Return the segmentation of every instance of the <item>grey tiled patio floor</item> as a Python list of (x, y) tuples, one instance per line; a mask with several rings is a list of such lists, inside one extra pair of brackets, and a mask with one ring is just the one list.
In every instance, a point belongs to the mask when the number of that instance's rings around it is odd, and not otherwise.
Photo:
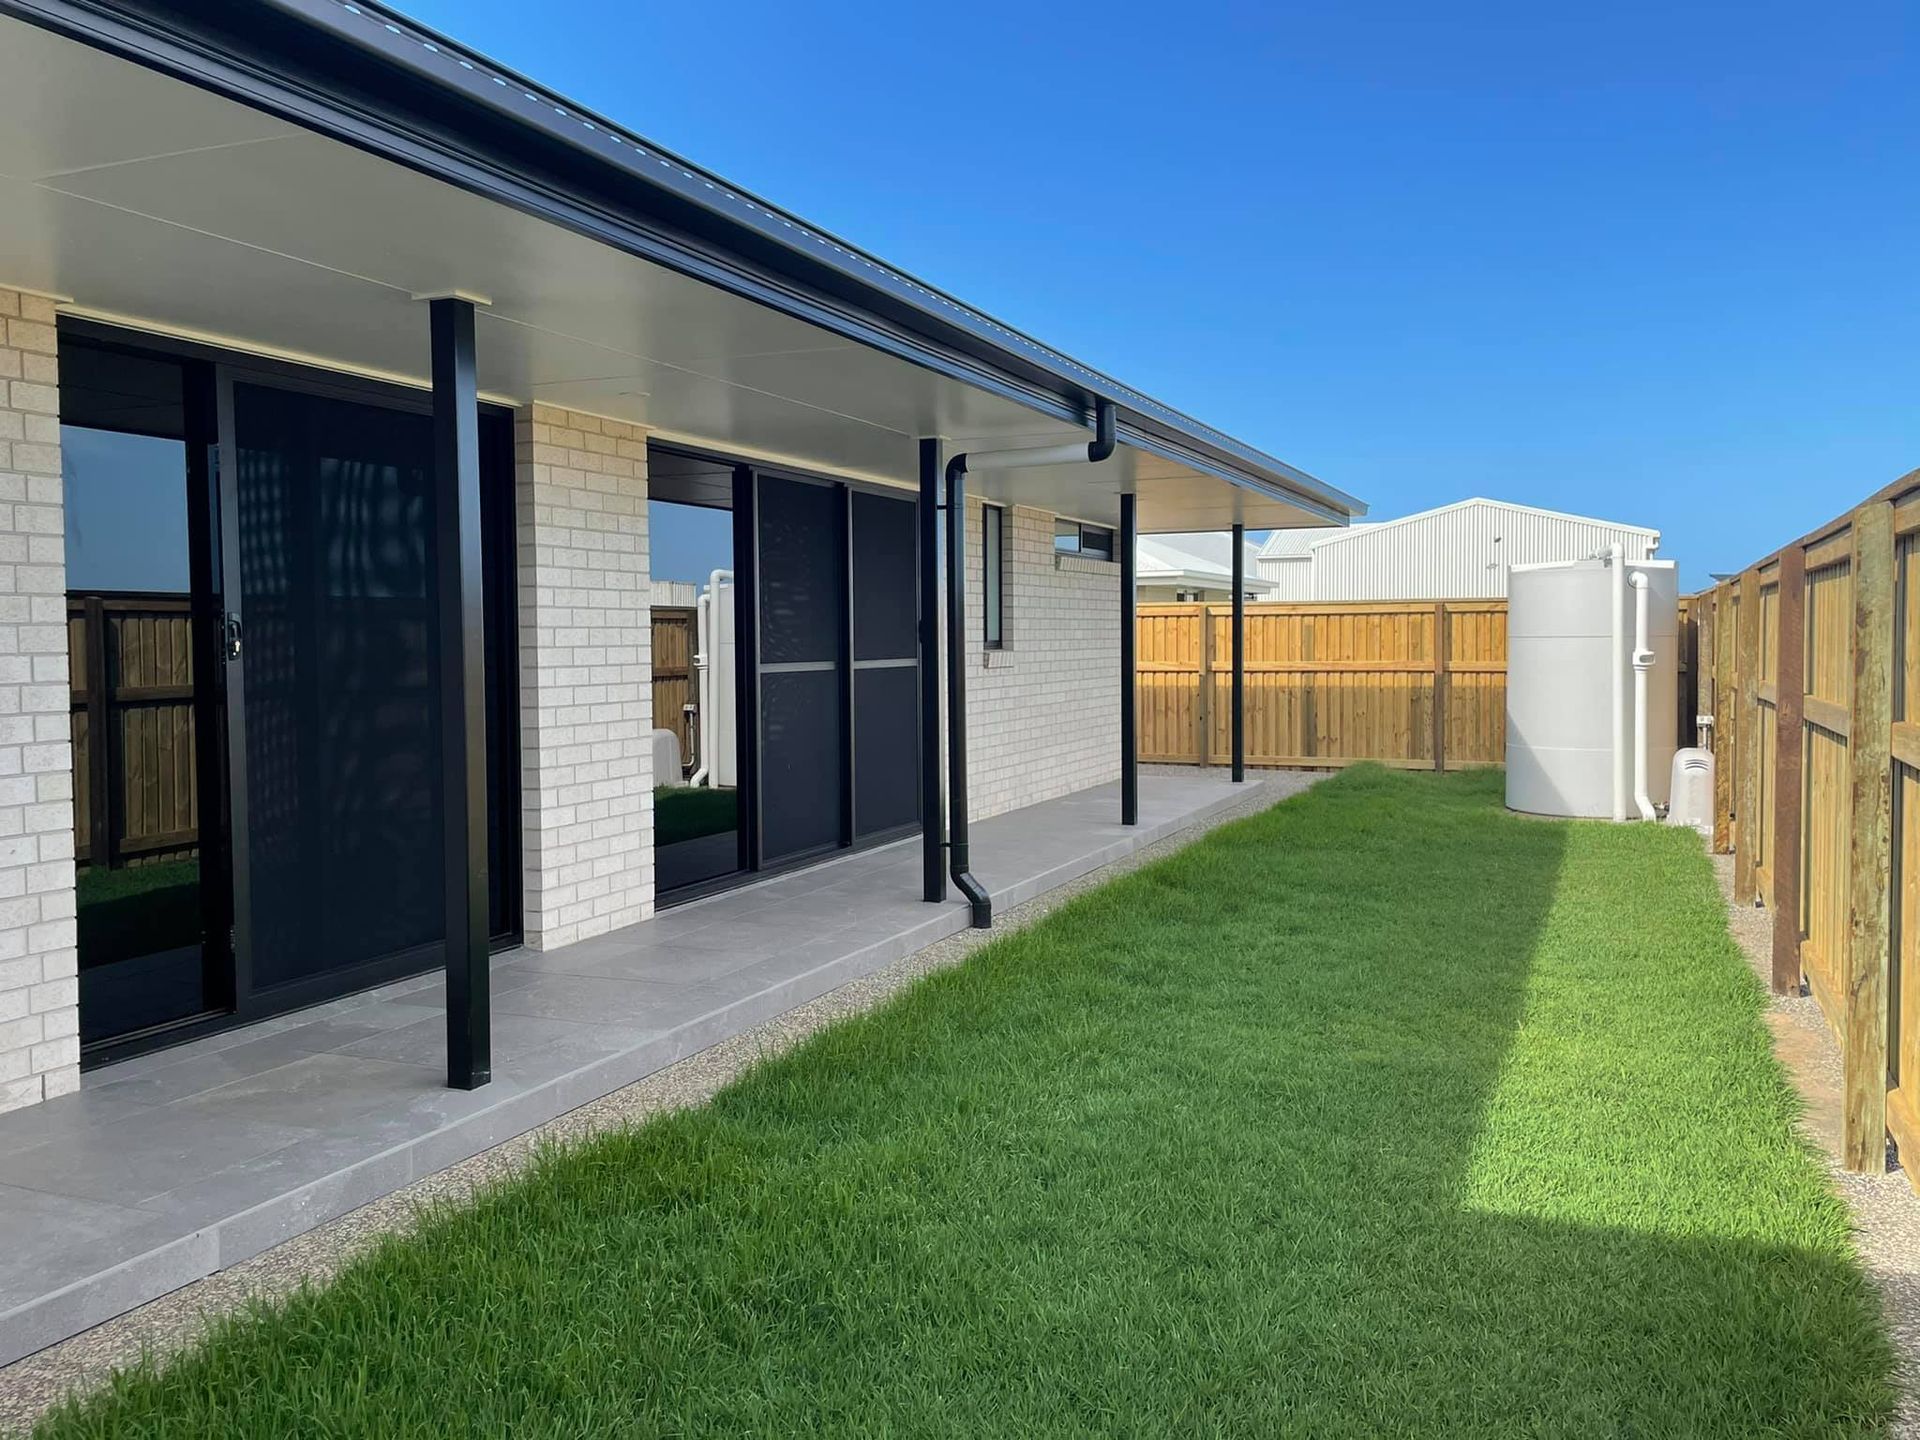
[[(644, 1076), (965, 928), (965, 906), (918, 900), (920, 852), (917, 838), (716, 897), (551, 954), (511, 951), (494, 960), (494, 1083), (473, 1093), (445, 1089), (442, 982), (420, 977), (89, 1073), (80, 1092), (0, 1117), (0, 1364), (7, 1363), (264, 1249)], [(1142, 774), (1138, 828), (1117, 824), (1117, 786), (1103, 786), (998, 817), (974, 826), (975, 869), (1001, 908), (1023, 902), (1246, 798), (1259, 780), (1236, 788), (1216, 772)]]

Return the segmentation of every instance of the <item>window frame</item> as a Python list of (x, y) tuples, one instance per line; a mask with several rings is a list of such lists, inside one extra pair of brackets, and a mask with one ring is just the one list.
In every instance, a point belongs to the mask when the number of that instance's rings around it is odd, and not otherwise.
[[(1054, 550), (1057, 555), (1071, 555), (1110, 563), (1116, 560), (1117, 534), (1113, 527), (1094, 525), (1067, 517), (1056, 516), (1054, 530)], [(1089, 547), (1089, 539), (1097, 540), (1095, 547)]]
[(985, 502), (982, 507), (982, 643), (984, 649), (992, 651), (1005, 649), (1006, 506)]

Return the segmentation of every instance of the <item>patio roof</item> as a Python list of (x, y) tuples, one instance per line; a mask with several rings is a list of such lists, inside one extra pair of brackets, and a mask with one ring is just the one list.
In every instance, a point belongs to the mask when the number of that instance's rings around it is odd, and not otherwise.
[(1137, 493), (1143, 531), (1341, 523), (1364, 507), (1346, 495), (1059, 353), (390, 10), (338, 0), (287, 0), (237, 7), (0, 0), (0, 163), (10, 223), (0, 235), (0, 272), (12, 283), (72, 298), (79, 312), (286, 352), (322, 363), (417, 381), (426, 371), (424, 319), (409, 298), (453, 289), (489, 300), (480, 338), (481, 384), (500, 399), (552, 401), (767, 458), (905, 485), (916, 480), (918, 438), (938, 435), (955, 448), (1056, 443), (1082, 433), (1100, 399), (1118, 404), (1121, 447), (1113, 464), (1022, 472), (999, 497), (1111, 524), (1121, 491)]

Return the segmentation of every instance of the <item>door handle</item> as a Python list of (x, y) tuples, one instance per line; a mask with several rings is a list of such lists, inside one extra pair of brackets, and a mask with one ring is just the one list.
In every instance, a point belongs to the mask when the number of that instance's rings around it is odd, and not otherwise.
[(241, 658), (243, 635), (240, 617), (231, 612), (224, 612), (222, 623), (222, 648), (224, 660), (230, 663)]

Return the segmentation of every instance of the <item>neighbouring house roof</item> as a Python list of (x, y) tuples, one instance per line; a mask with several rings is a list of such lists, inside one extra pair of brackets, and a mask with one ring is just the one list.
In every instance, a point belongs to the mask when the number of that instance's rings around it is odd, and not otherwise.
[(1467, 508), (1482, 507), (1508, 512), (1641, 533), (1657, 540), (1659, 533), (1656, 529), (1481, 497), (1473, 497), (1391, 520), (1366, 523), (1337, 528), (1274, 530), (1259, 552), (1263, 559), (1303, 558), (1322, 545), (1347, 541), (1390, 528), (1404, 526)]
[[(1136, 578), (1138, 584), (1175, 585), (1231, 589), (1232, 540), (1230, 534), (1198, 533), (1141, 537), (1137, 545)], [(1243, 579), (1248, 590), (1266, 590), (1253, 565), (1260, 552), (1257, 546), (1245, 543)]]
[(242, 102), (946, 376), (989, 390), (1070, 424), (1086, 425), (1101, 399), (1117, 404), (1119, 439), (1131, 447), (1341, 523), (1366, 507), (1351, 496), (1038, 341), (477, 52), (371, 0), (269, 0), (223, 7), (162, 0), (0, 0), (1, 11)]

